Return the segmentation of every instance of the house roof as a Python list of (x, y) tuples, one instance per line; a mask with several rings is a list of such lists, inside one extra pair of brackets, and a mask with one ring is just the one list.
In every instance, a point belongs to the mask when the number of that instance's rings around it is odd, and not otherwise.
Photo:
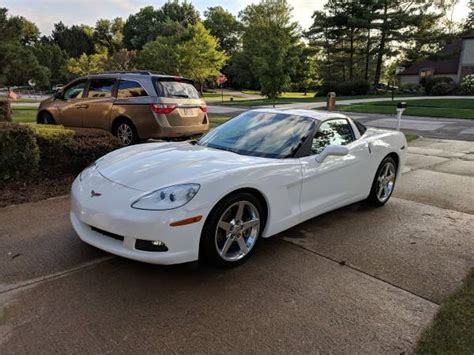
[(425, 59), (414, 63), (398, 75), (418, 75), (421, 69), (434, 69), (434, 74), (457, 74), (459, 65), (461, 51), (462, 49), (462, 39), (458, 39), (447, 45), (445, 48), (428, 59)]

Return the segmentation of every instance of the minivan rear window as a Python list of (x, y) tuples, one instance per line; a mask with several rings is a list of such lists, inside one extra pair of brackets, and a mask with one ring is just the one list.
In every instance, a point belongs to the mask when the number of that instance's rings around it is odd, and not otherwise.
[(191, 82), (187, 81), (173, 80), (155, 80), (155, 86), (159, 97), (178, 98), (185, 98), (196, 99), (200, 98), (199, 93)]

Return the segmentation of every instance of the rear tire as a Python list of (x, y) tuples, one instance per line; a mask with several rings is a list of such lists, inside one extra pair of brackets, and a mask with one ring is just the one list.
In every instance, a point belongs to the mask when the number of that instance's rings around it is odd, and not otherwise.
[(201, 235), (200, 250), (200, 258), (214, 265), (224, 267), (232, 267), (240, 265), (248, 259), (251, 255), (265, 226), (265, 218), (264, 209), (260, 200), (250, 193), (245, 192), (241, 192), (230, 195), (219, 202), (211, 211), (206, 221)]
[(393, 192), (395, 186), (397, 170), (398, 168), (397, 164), (392, 157), (385, 157), (381, 163), (378, 168), (373, 181), (369, 197), (368, 196), (367, 202), (373, 206), (380, 207), (386, 204), (390, 198)]
[(134, 125), (128, 120), (120, 120), (115, 126), (113, 131), (113, 135), (117, 137), (123, 146), (127, 146), (138, 143), (139, 139), (138, 134)]

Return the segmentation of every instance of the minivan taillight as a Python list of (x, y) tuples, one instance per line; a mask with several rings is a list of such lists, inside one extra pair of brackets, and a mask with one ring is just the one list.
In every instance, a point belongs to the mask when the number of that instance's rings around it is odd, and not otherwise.
[(178, 107), (174, 104), (151, 104), (151, 109), (154, 113), (161, 114), (168, 114), (175, 110), (176, 107)]
[(202, 102), (204, 103), (201, 103), (200, 108), (201, 111), (205, 113), (207, 113), (207, 107), (206, 103)]

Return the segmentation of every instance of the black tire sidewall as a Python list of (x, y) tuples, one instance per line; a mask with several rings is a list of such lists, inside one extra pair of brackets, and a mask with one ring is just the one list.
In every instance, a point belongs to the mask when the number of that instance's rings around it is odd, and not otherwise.
[[(246, 192), (237, 192), (237, 193), (230, 195), (219, 201), (209, 214), (204, 225), (201, 236), (200, 245), (200, 260), (210, 263), (217, 266), (232, 267), (242, 264), (251, 256), (258, 244), (266, 223), (266, 218), (262, 204), (260, 200), (250, 193)], [(247, 201), (253, 204), (258, 210), (261, 222), (259, 234), (253, 247), (247, 255), (238, 261), (227, 261), (221, 258), (217, 251), (215, 243), (215, 232), (220, 218), (227, 208), (231, 205), (240, 201)]]
[(367, 200), (371, 205), (376, 206), (382, 206), (386, 204), (390, 199), (392, 195), (396, 185), (397, 179), (395, 178), (393, 186), (393, 188), (389, 197), (384, 201), (383, 202), (378, 199), (377, 194), (377, 179), (382, 169), (387, 162), (391, 162), (394, 165), (395, 169), (395, 173), (397, 176), (398, 170), (398, 165), (394, 159), (392, 157), (388, 156), (383, 159), (378, 168), (374, 177), (371, 189), (369, 196)]

